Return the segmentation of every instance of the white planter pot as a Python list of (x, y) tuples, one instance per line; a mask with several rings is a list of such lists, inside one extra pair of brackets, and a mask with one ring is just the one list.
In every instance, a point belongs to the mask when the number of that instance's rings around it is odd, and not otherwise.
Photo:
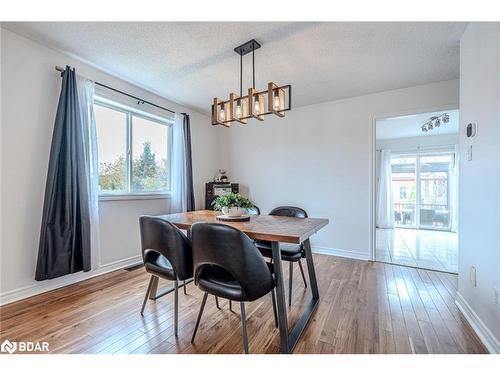
[(246, 209), (238, 207), (233, 207), (227, 208), (229, 207), (223, 207), (222, 209), (222, 213), (227, 216), (234, 217), (242, 216), (243, 215), (247, 212)]

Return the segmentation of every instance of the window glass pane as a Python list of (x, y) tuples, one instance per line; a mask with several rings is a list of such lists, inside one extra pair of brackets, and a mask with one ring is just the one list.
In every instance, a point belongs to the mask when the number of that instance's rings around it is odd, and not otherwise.
[(123, 192), (127, 190), (127, 171), (126, 152), (127, 124), (126, 120), (127, 116), (126, 113), (95, 104), (94, 109), (96, 122), (99, 165), (99, 188), (101, 192)]
[(164, 124), (140, 117), (133, 116), (132, 121), (132, 169), (131, 190), (135, 192), (160, 191), (164, 191), (169, 190), (170, 180), (170, 175), (168, 155), (168, 126)]
[(416, 164), (416, 157), (412, 156), (393, 156), (391, 159), (392, 183), (392, 187), (394, 206), (395, 225), (402, 227), (414, 227), (416, 223), (415, 211), (416, 203), (416, 176), (415, 172)]
[(450, 212), (448, 202), (448, 177), (450, 169), (452, 166), (452, 154), (443, 154), (439, 155), (428, 155), (420, 157), (420, 226), (436, 228), (445, 228), (449, 227), (449, 220)]

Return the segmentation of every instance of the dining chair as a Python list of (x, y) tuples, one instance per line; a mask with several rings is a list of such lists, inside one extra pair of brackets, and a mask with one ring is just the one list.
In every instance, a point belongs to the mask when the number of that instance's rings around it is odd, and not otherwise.
[[(307, 284), (301, 260), (305, 257), (305, 252), (303, 244), (292, 244), (280, 243), (281, 255), (281, 259), (289, 262), (289, 306), (291, 306), (292, 299), (293, 277), (293, 267), (294, 263), (298, 263), (299, 267), (305, 287), (307, 288)], [(281, 206), (273, 209), (269, 214), (270, 215), (301, 218), (307, 218), (308, 216), (306, 211), (302, 208), (291, 206)], [(272, 259), (272, 245), (270, 241), (256, 240), (255, 244), (263, 256)]]
[(193, 344), (204, 309), (208, 294), (235, 301), (240, 301), (240, 313), (244, 352), (248, 354), (248, 342), (245, 309), (245, 302), (255, 301), (267, 294), (271, 293), (274, 318), (277, 327), (277, 319), (274, 274), (272, 264), (266, 262), (250, 238), (238, 229), (223, 224), (198, 222), (192, 225), (191, 234), (193, 250), (194, 282), (204, 294), (191, 341)]
[(260, 215), (261, 213), (261, 212), (258, 206), (254, 206), (250, 208), (247, 208), (247, 213), (251, 215)]
[(143, 314), (147, 301), (152, 291), (153, 284), (158, 282), (158, 278), (174, 281), (174, 325), (175, 337), (178, 333), (178, 293), (179, 281), (185, 281), (193, 277), (192, 247), (191, 242), (187, 236), (169, 221), (157, 217), (144, 215), (139, 218), (143, 261), (145, 269), (151, 275), (146, 294), (141, 309), (141, 316)]

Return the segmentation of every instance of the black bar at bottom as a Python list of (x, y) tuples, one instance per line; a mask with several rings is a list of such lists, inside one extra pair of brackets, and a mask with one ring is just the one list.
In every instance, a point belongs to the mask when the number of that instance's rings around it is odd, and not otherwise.
[[(158, 291), (155, 296), (150, 296), (150, 300), (155, 300), (161, 297), (174, 291), (175, 289), (174, 285), (169, 287), (165, 287), (159, 290)], [(193, 278), (186, 280), (186, 285), (193, 281)]]
[(293, 352), (294, 348), (304, 329), (308, 323), (314, 312), (319, 302), (319, 298), (315, 299), (312, 299), (309, 303), (304, 309), (300, 318), (299, 321), (297, 321), (289, 335), (288, 341), (290, 352)]

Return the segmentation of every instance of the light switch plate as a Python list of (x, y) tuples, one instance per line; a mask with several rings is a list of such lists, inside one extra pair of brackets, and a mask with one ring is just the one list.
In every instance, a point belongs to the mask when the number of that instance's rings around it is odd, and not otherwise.
[(475, 288), (477, 284), (476, 277), (476, 268), (473, 266), (470, 267), (469, 276), (470, 282)]
[(471, 144), (467, 150), (467, 159), (468, 161), (472, 161), (472, 146)]

